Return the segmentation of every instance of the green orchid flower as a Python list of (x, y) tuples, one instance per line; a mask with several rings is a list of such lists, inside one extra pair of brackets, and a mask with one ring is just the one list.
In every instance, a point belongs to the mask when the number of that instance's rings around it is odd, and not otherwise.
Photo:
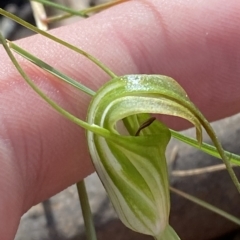
[(150, 116), (149, 113), (160, 114), (164, 114), (181, 117), (191, 122), (196, 128), (196, 134), (199, 145), (202, 145), (202, 125), (209, 134), (221, 154), (221, 150), (209, 124), (190, 100), (186, 93), (176, 81), (169, 77), (158, 75), (127, 75), (129, 76), (117, 77), (110, 81), (100, 88), (90, 104), (87, 119), (88, 123), (93, 126), (98, 126), (109, 131), (115, 137), (111, 138), (103, 137), (91, 131), (87, 131), (89, 150), (96, 170), (104, 186), (119, 217), (126, 226), (137, 232), (150, 235), (159, 240), (164, 240), (179, 239), (174, 230), (168, 224), (170, 208), (169, 187), (167, 165), (165, 155), (166, 147), (170, 139), (171, 134), (169, 129), (161, 123)]
[(190, 120), (196, 126), (199, 139), (201, 142), (201, 126), (199, 121), (190, 110), (180, 104), (181, 99), (188, 100), (186, 93), (183, 90), (174, 80), (168, 77), (155, 75), (131, 75), (113, 79), (98, 91), (89, 107), (88, 117), (87, 120), (89, 124), (98, 126), (108, 130), (117, 136), (113, 139), (104, 138), (88, 130), (87, 134), (89, 149), (95, 168), (104, 186), (119, 217), (126, 226), (135, 231), (153, 236), (157, 239), (164, 239), (164, 235), (168, 234), (168, 239), (178, 239), (176, 233), (170, 228), (168, 223), (170, 207), (169, 186), (167, 166), (165, 155), (166, 147), (170, 139), (171, 134), (168, 128), (158, 121), (154, 121), (148, 113), (158, 113), (169, 114), (182, 117)]

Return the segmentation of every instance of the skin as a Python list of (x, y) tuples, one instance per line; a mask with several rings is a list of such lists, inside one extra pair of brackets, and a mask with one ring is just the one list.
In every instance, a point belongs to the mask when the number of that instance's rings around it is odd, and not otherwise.
[[(209, 120), (215, 120), (235, 114), (240, 111), (240, 44), (240, 19), (239, 15), (240, 7), (240, 2), (233, 0), (198, 0), (194, 1), (176, 0), (136, 0), (114, 7), (86, 20), (81, 21), (75, 24), (52, 31), (56, 35), (85, 50), (98, 58), (118, 75), (134, 73), (161, 74), (173, 77), (184, 87), (192, 101), (196, 104)], [(32, 206), (53, 195), (94, 172), (89, 156), (84, 131), (55, 112), (26, 85), (15, 69), (2, 48), (0, 48), (0, 110), (0, 163), (1, 167), (0, 176), (0, 235), (2, 239), (9, 240), (14, 238), (21, 216)], [(95, 91), (110, 78), (86, 59), (41, 36), (34, 36), (17, 42), (18, 44), (62, 71), (85, 84)], [(53, 99), (80, 118), (85, 119), (90, 97), (80, 93), (38, 69), (19, 57), (19, 61), (32, 79)], [(164, 118), (168, 125), (177, 129), (184, 129), (191, 125), (171, 118)]]

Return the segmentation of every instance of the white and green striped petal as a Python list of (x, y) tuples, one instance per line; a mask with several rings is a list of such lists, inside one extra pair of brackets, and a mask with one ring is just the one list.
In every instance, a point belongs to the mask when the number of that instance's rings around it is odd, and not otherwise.
[[(173, 79), (163, 76), (151, 75), (130, 75), (114, 79), (104, 85), (95, 95), (89, 108), (88, 116), (87, 120), (89, 124), (98, 126), (109, 130), (112, 134), (116, 134), (116, 137), (110, 139), (99, 136), (90, 131), (87, 132), (89, 148), (92, 159), (97, 172), (120, 218), (124, 224), (135, 231), (145, 234), (151, 235), (160, 240), (168, 228), (168, 223), (170, 207), (168, 175), (165, 154), (166, 147), (170, 139), (170, 134), (169, 129), (159, 122), (155, 121), (145, 128), (141, 130), (138, 136), (135, 135), (142, 123), (146, 122), (150, 117), (149, 113), (167, 114), (181, 117), (189, 120), (196, 126), (198, 139), (201, 143), (201, 125), (198, 119), (194, 114), (192, 110), (193, 106), (184, 91)], [(119, 127), (122, 120), (124, 129)], [(184, 100), (185, 104), (181, 104)]]

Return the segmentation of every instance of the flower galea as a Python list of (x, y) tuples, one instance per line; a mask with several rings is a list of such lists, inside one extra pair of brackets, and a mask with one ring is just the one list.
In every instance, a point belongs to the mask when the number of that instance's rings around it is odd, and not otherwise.
[(165, 155), (165, 151), (171, 135), (169, 129), (164, 125), (150, 116), (149, 113), (157, 113), (166, 114), (183, 117), (191, 121), (196, 127), (198, 136), (201, 136), (201, 129), (199, 121), (187, 107), (180, 104), (181, 99), (188, 100), (186, 93), (181, 88), (173, 79), (163, 76), (129, 75), (112, 80), (103, 86), (94, 97), (90, 105), (87, 120), (89, 124), (96, 125), (109, 131), (112, 135), (108, 138), (100, 136), (90, 131), (87, 132), (88, 143), (90, 152), (94, 165), (99, 176), (121, 221), (132, 230), (155, 237), (155, 239), (179, 239), (175, 232), (168, 224), (170, 207), (169, 186), (167, 166)]

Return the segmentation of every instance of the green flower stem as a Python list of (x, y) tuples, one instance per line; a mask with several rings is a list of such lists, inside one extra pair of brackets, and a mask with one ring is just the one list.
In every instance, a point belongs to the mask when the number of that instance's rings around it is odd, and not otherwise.
[(222, 160), (226, 166), (226, 168), (231, 178), (239, 193), (240, 193), (240, 184), (236, 175), (233, 169), (229, 160), (222, 147), (220, 142), (218, 140), (215, 134), (213, 129), (209, 123), (204, 119), (203, 119), (204, 120), (202, 123), (206, 131), (210, 137), (215, 146), (219, 153), (219, 156), (220, 154)]
[[(64, 14), (60, 14), (56, 16), (48, 17), (43, 21), (46, 22), (48, 24), (63, 20), (69, 18), (73, 16), (74, 15), (70, 13), (66, 13)], [(81, 17), (88, 18), (88, 16), (87, 16), (83, 16)]]
[(188, 194), (181, 191), (172, 187), (170, 187), (170, 190), (175, 193), (197, 204), (211, 211), (216, 213), (217, 214), (222, 216), (238, 225), (240, 225), (240, 219), (230, 214), (229, 214), (222, 210), (208, 203)]
[[(176, 97), (175, 101), (180, 103), (182, 107), (184, 107), (190, 111), (197, 120), (198, 118), (198, 120), (201, 125), (206, 131), (216, 148), (220, 155), (222, 160), (226, 166), (226, 168), (231, 178), (239, 193), (240, 193), (240, 184), (228, 158), (223, 149), (221, 144), (217, 138), (217, 137), (212, 127), (209, 123), (201, 113), (191, 102), (182, 100), (183, 99), (177, 98)], [(203, 136), (199, 135), (198, 129), (197, 128), (197, 139), (200, 146), (202, 143), (202, 137)]]
[[(180, 141), (185, 143), (189, 145), (205, 152), (208, 154), (220, 159), (221, 159), (221, 157), (219, 153), (215, 147), (209, 144), (203, 142), (200, 146), (199, 143), (196, 139), (195, 139), (184, 135), (171, 129), (170, 128), (171, 134), (171, 136)], [(227, 151), (224, 151), (225, 154), (228, 158), (231, 163), (240, 166), (240, 156), (236, 154), (231, 153)]]
[(83, 10), (81, 11), (85, 14), (88, 14), (94, 12), (104, 10), (111, 7), (124, 2), (131, 1), (129, 0), (114, 0), (116, 1), (112, 1), (97, 5)]
[(23, 49), (12, 42), (11, 41), (7, 41), (10, 48), (14, 50), (17, 53), (22, 56), (26, 59), (33, 63), (42, 69), (50, 73), (55, 76), (71, 85), (85, 93), (91, 96), (95, 96), (95, 92), (84, 85), (78, 82), (64, 74), (54, 68), (40, 59), (34, 56), (28, 52)]
[(41, 30), (27, 22), (16, 16), (0, 8), (0, 15), (2, 15), (9, 18), (23, 26), (29, 29), (46, 37), (65, 46), (66, 47), (84, 56), (88, 59), (94, 63), (105, 72), (112, 78), (117, 77), (117, 75), (116, 75), (109, 69), (97, 59), (91, 55), (84, 51), (71, 44), (68, 43), (52, 35), (47, 32)]
[(86, 235), (88, 240), (97, 240), (97, 238), (93, 220), (91, 211), (90, 207), (87, 193), (84, 181), (84, 179), (76, 184), (77, 186), (77, 187), (79, 198), (80, 203), (84, 220), (85, 227), (86, 231)]

